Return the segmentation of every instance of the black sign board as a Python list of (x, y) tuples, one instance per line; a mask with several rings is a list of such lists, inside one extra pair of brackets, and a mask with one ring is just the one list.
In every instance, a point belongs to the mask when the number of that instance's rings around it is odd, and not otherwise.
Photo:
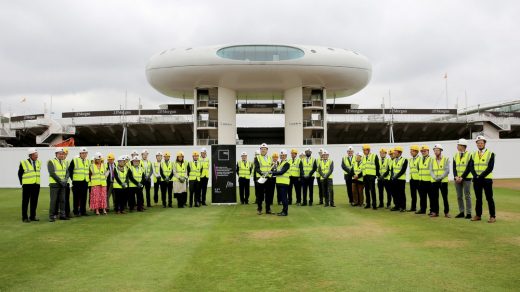
[(253, 109), (266, 108), (277, 108), (279, 104), (275, 103), (244, 103), (240, 105), (243, 108), (249, 108)]
[[(384, 112), (386, 114), (406, 114), (421, 115), (425, 114), (434, 115), (457, 115), (457, 109), (397, 109), (393, 108), (391, 109), (385, 109)], [(380, 115), (383, 114), (383, 109), (360, 109), (336, 108), (332, 108), (327, 111), (328, 114), (363, 114), (367, 115), (378, 114)]]
[(116, 116), (120, 116), (143, 115), (192, 115), (192, 109), (156, 109), (148, 110), (145, 109), (141, 110), (120, 110), (98, 111), (93, 111), (71, 112), (62, 112), (62, 118), (87, 117), (93, 117)]
[(30, 115), (18, 116), (14, 116), (10, 118), (11, 122), (23, 121), (28, 120), (36, 120), (38, 118), (42, 118), (45, 116), (42, 114), (36, 114), (34, 115)]
[(212, 145), (211, 170), (212, 168), (212, 204), (236, 204), (237, 201), (236, 196), (236, 145)]

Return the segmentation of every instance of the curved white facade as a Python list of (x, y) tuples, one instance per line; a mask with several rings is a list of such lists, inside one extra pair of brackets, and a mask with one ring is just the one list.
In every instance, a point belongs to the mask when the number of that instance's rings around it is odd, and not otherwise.
[(220, 49), (229, 47), (250, 46), (279, 46), (277, 45), (252, 45), (215, 46), (188, 48), (178, 48), (166, 50), (152, 57), (146, 67), (146, 75), (149, 82), (155, 89), (166, 95), (176, 97), (192, 97), (194, 88), (224, 87), (239, 91), (281, 91), (292, 88), (299, 87), (326, 88), (328, 97), (340, 97), (352, 95), (365, 87), (371, 78), (371, 65), (367, 58), (351, 50), (314, 46), (292, 45), (278, 45), (282, 47), (295, 48), (303, 51), (303, 56), (294, 59), (261, 61), (237, 60), (221, 57), (217, 53)]

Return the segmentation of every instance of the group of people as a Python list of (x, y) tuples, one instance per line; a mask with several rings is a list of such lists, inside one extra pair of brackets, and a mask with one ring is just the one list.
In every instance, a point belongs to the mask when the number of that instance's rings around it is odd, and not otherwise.
[[(394, 211), (427, 214), (431, 217), (439, 217), (439, 194), (443, 197), (444, 217), (451, 218), (448, 197), (448, 179), (451, 161), (459, 211), (456, 217), (481, 221), (483, 193), (489, 205), (489, 223), (497, 222), (493, 194), (493, 173), (495, 154), (486, 148), (486, 139), (482, 136), (477, 136), (476, 141), (477, 150), (471, 154), (468, 150), (468, 140), (460, 139), (457, 144), (457, 152), (451, 160), (443, 155), (443, 145), (435, 144), (432, 156), (428, 145), (411, 145), (409, 158), (403, 158), (404, 147), (398, 146), (391, 149), (380, 148), (379, 155), (371, 152), (371, 145), (362, 145), (362, 152), (354, 153), (354, 148), (349, 146), (341, 162), (350, 205), (370, 209), (386, 208)], [(55, 151), (55, 158), (48, 161), (50, 196), (49, 221), (68, 220), (73, 216), (88, 216), (87, 207), (97, 215), (106, 214), (111, 210), (110, 201), (116, 214), (135, 211), (141, 212), (152, 206), (151, 188), (153, 180), (154, 193), (153, 202), (158, 205), (160, 191), (162, 208), (172, 208), (172, 195), (177, 201), (177, 208), (205, 206), (210, 164), (206, 149), (192, 152), (192, 161), (186, 161), (181, 150), (172, 161), (170, 152), (156, 152), (155, 161), (148, 160), (148, 150), (118, 157), (117, 162), (113, 154), (108, 154), (105, 160), (101, 153), (96, 153), (92, 159), (88, 159), (88, 150), (82, 147), (78, 156), (67, 161), (68, 149), (59, 147)], [(317, 183), (320, 206), (335, 207), (333, 181), (334, 163), (325, 149), (320, 149), (317, 157), (313, 157), (310, 147), (299, 153), (297, 149), (283, 150), (268, 155), (268, 145), (263, 143), (255, 153), (253, 161), (249, 161), (247, 153), (243, 152), (236, 166), (241, 204), (249, 204), (250, 182), (253, 177), (258, 215), (267, 214), (273, 214), (272, 208), (275, 192), (278, 205), (282, 205), (282, 209), (277, 215), (288, 216), (288, 206), (292, 204), (294, 189), (297, 206), (312, 206), (314, 202), (314, 179)], [(22, 222), (39, 221), (36, 214), (40, 185), (41, 164), (36, 148), (31, 148), (28, 153), (28, 158), (20, 162), (18, 175), (22, 189)], [(405, 190), (407, 178), (408, 169), (411, 206), (407, 209)], [(472, 216), (471, 186), (472, 182), (476, 199), (474, 216)], [(70, 207), (70, 181), (72, 185), (72, 215)], [(380, 195), (376, 196), (376, 186)]]
[[(172, 208), (172, 196), (176, 198), (178, 208), (188, 207), (188, 189), (189, 191), (189, 207), (206, 206), (206, 194), (209, 175), (209, 162), (206, 149), (202, 149), (201, 153), (195, 150), (192, 154), (192, 161), (185, 161), (183, 151), (177, 152), (175, 160), (171, 160), (171, 155), (169, 151), (155, 153), (156, 161), (148, 160), (149, 150), (143, 150), (140, 155), (136, 150), (129, 155), (122, 155), (116, 160), (114, 154), (110, 153), (105, 159), (101, 153), (96, 153), (92, 159), (88, 158), (88, 150), (84, 146), (80, 149), (78, 157), (68, 160), (68, 148), (59, 147), (54, 150), (56, 156), (47, 162), (50, 194), (49, 221), (53, 223), (56, 219), (69, 220), (73, 217), (88, 216), (87, 203), (89, 209), (97, 215), (106, 215), (111, 209), (110, 205), (112, 201), (112, 210), (117, 214), (136, 211), (141, 212), (152, 206), (151, 188), (153, 183), (154, 190), (153, 201), (158, 204), (160, 191), (162, 206)], [(22, 218), (23, 222), (39, 221), (36, 215), (40, 186), (41, 163), (38, 159), (38, 151), (32, 147), (28, 152), (28, 159), (21, 160), (18, 175), (22, 189)], [(70, 206), (70, 194), (72, 188), (72, 214)], [(30, 205), (30, 215), (27, 214)]]

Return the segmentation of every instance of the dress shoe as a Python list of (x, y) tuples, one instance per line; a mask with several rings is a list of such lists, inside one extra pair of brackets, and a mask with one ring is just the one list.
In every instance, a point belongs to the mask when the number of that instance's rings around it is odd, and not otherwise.
[(457, 216), (454, 217), (456, 218), (464, 218), (464, 212), (460, 212)]
[(32, 218), (29, 218), (31, 222), (32, 221), (40, 221), (40, 219), (36, 217)]
[(30, 220), (28, 219), (23, 219), (23, 222), (26, 223), (30, 223)]
[(274, 214), (270, 211), (267, 211), (264, 213), (269, 214)]
[(451, 218), (451, 215), (448, 213), (446, 213), (444, 217), (447, 218)]
[(371, 208), (374, 210), (375, 210), (379, 209), (376, 207)]
[(277, 212), (277, 216), (286, 216), (289, 214), (282, 212), (278, 213)]
[(496, 218), (494, 217), (490, 217), (488, 221), (488, 223), (495, 223), (496, 222)]
[(426, 214), (426, 212), (421, 210), (420, 210), (416, 212), (414, 213), (416, 214)]
[(439, 215), (433, 212), (428, 216), (432, 217), (430, 218), (439, 217)]
[(399, 211), (400, 209), (396, 207), (394, 207), (389, 210), (391, 211)]
[(465, 217), (465, 219), (471, 219), (472, 218), (471, 214), (467, 214)]
[(336, 205), (332, 204), (330, 204), (330, 207), (336, 207)]
[(481, 221), (481, 217), (479, 216), (475, 216), (470, 220), (473, 221)]
[(257, 215), (262, 215), (262, 211), (257, 211)]
[(416, 209), (410, 209), (408, 210), (406, 211), (408, 212), (416, 212)]
[(59, 219), (60, 220), (71, 220), (69, 218), (64, 216), (60, 216)]
[(370, 205), (367, 204), (364, 208), (365, 209), (370, 209), (371, 208)]
[(299, 206), (307, 206), (307, 203), (303, 203)]

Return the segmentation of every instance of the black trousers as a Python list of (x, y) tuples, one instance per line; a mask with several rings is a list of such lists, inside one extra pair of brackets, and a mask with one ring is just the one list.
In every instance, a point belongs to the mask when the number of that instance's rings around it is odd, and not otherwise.
[(289, 185), (280, 184), (276, 184), (277, 192), (281, 193), (282, 204), (282, 206), (283, 204), (282, 213), (288, 214), (288, 193)]
[[(22, 220), (29, 219), (36, 219), (36, 212), (38, 203), (40, 188), (40, 184), (26, 184), (22, 186)], [(27, 214), (29, 207), (30, 204), (30, 210), (29, 217)]]
[(250, 192), (250, 188), (249, 183), (250, 185), (250, 180), (246, 178), (240, 177), (238, 183), (239, 181), (239, 194), (240, 202), (243, 204), (247, 204), (249, 201)]
[(484, 192), (488, 205), (490, 217), (496, 217), (494, 198), (493, 197), (493, 179), (473, 179), (473, 185), (476, 199), (475, 208), (476, 215), (480, 217), (482, 214), (483, 203), (482, 200), (483, 191)]
[(269, 208), (268, 210), (266, 206), (266, 210), (266, 211), (270, 211), (271, 210), (270, 208), (273, 204), (274, 197), (275, 191), (276, 180), (274, 177), (270, 177), (266, 182), (267, 186), (267, 190), (265, 199), (266, 203), (267, 204), (265, 205), (270, 207)]
[(411, 203), (410, 210), (414, 211), (416, 210), (417, 202), (417, 196), (420, 180), (410, 179), (409, 183), (410, 189)]
[(51, 184), (49, 189), (50, 193), (49, 217), (50, 218), (55, 218), (58, 213), (60, 217), (65, 217), (65, 187), (64, 187), (59, 184)]
[(379, 203), (378, 207), (383, 207), (384, 205), (384, 200), (385, 184), (385, 180), (383, 179), (379, 179), (378, 177), (377, 181), (377, 185), (379, 197)]
[(307, 178), (302, 178), (303, 196), (303, 202), (301, 203), (306, 204), (307, 202), (307, 193), (309, 196), (309, 203), (313, 203), (314, 177), (310, 176)]
[[(187, 202), (187, 192), (183, 192), (181, 193), (177, 193), (176, 192), (175, 197), (177, 201), (177, 204), (178, 208), (184, 208)], [(168, 205), (171, 206), (171, 203)]]
[(322, 184), (323, 198), (325, 202), (325, 205), (334, 205), (334, 198), (333, 181), (330, 177), (329, 179), (322, 179), (320, 180)]
[[(69, 217), (71, 216), (70, 211), (70, 193), (71, 191), (69, 186), (68, 183), (67, 184), (65, 187), (65, 203), (64, 207), (65, 209), (65, 214), (68, 218)], [(56, 204), (56, 211), (55, 215), (58, 215), (59, 207), (59, 201), (57, 201)]]
[[(163, 207), (166, 207), (167, 202), (170, 208), (172, 205), (172, 199), (173, 185), (173, 181), (168, 181), (170, 182), (162, 182), (161, 185), (161, 199)], [(168, 199), (166, 199), (166, 195), (168, 195)]]
[(195, 204), (195, 206), (199, 206), (201, 203), (200, 192), (199, 181), (195, 180), (189, 180), (189, 206), (192, 207), (194, 202)]
[[(128, 206), (130, 211), (134, 211), (137, 203), (136, 196), (138, 197), (137, 193), (140, 188), (136, 187), (129, 187), (128, 190)], [(141, 191), (141, 197), (142, 195), (142, 189)]]
[(151, 180), (144, 180), (142, 183), (144, 187), (145, 192), (146, 202), (147, 207), (151, 207), (151, 197), (150, 193), (151, 187)]
[(254, 183), (255, 197), (255, 204), (258, 204), (258, 196), (257, 194), (259, 193), (258, 188), (258, 183), (257, 181), (258, 179), (255, 175), (254, 179)]
[(317, 177), (316, 179), (317, 181), (319, 197), (319, 203), (322, 204), (323, 204), (323, 192), (322, 179)]
[(257, 211), (262, 211), (262, 205), (265, 200), (265, 206), (266, 212), (270, 212), (271, 208), (271, 206), (274, 194), (273, 195), (274, 189), (274, 184), (273, 179), (267, 179), (267, 181), (266, 182), (262, 184), (258, 183), (257, 186), (256, 198), (257, 202)]
[(290, 184), (289, 182), (287, 197), (288, 195), (288, 204), (292, 204), (292, 191), (293, 187), (295, 189), (296, 199), (296, 203), (301, 203), (302, 198), (301, 195), (301, 184), (300, 177), (295, 177), (291, 176), (290, 179)]
[(163, 188), (162, 185), (163, 184), (159, 177), (157, 180), (157, 182), (154, 182), (154, 203), (157, 204), (159, 200), (159, 190), (161, 193), (161, 198), (163, 198), (163, 193), (164, 193), (162, 189)]
[(406, 181), (397, 179), (392, 181), (392, 195), (394, 202), (395, 207), (401, 210), (405, 210), (406, 206), (406, 202), (405, 191)]
[(349, 203), (352, 204), (353, 202), (352, 181), (352, 177), (349, 175), (345, 174), (344, 177), (347, 190), (347, 198)]
[[(426, 212), (427, 206), (428, 197), (432, 195), (430, 195), (431, 189), (431, 182), (429, 181), (421, 181), (423, 180), (419, 181), (419, 189), (418, 187), (419, 195), (419, 204), (420, 208), (419, 211), (424, 212)], [(431, 205), (430, 203), (430, 207), (431, 209)]]
[(73, 199), (73, 211), (74, 215), (79, 215), (79, 214), (83, 215), (87, 213), (87, 208), (86, 210), (88, 195), (88, 188), (89, 190), (88, 183), (85, 181), (73, 181), (72, 185)]
[(430, 204), (431, 210), (434, 213), (439, 214), (439, 191), (441, 192), (443, 200), (444, 206), (444, 213), (447, 214), (449, 213), (448, 191), (448, 183), (446, 182), (432, 182), (431, 187), (431, 191), (432, 195), (430, 200)]
[(365, 196), (366, 206), (371, 206), (375, 209), (377, 207), (376, 192), (375, 182), (376, 176), (372, 175), (363, 175), (363, 180), (365, 188)]
[(206, 204), (206, 198), (208, 183), (209, 178), (207, 177), (201, 177), (199, 182), (200, 186), (201, 200), (202, 204)]
[(128, 190), (126, 189), (120, 189), (116, 188), (115, 190), (114, 188), (114, 199), (115, 197), (114, 208), (115, 212), (123, 212), (126, 206), (127, 202), (127, 196)]

